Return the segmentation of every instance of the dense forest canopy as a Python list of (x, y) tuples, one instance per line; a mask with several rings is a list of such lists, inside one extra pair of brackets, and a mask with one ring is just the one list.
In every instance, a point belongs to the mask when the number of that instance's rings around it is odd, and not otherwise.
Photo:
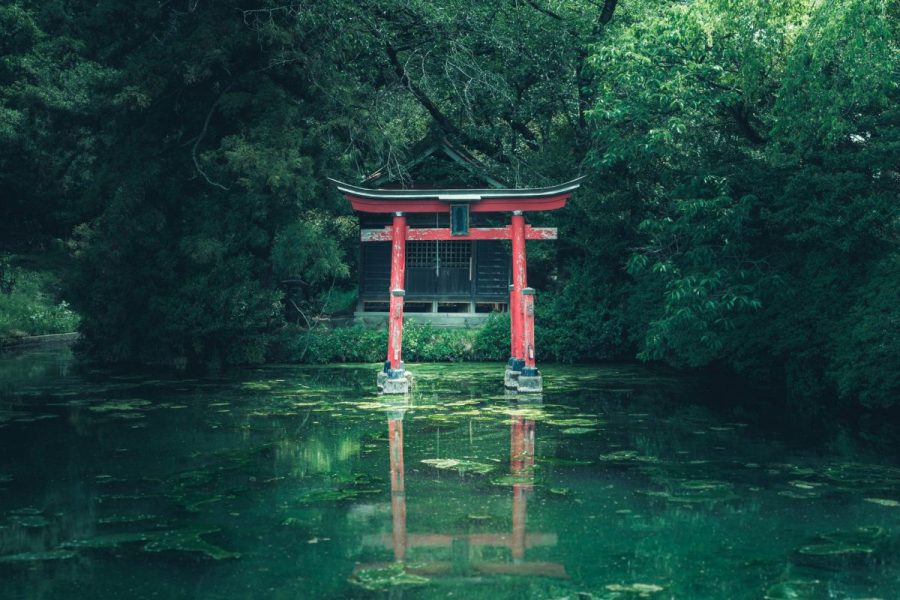
[(383, 166), (400, 175), (414, 145), (433, 132), (449, 137), (478, 155), (498, 176), (516, 185), (541, 185), (587, 174), (585, 186), (555, 218), (561, 241), (535, 250), (540, 297), (539, 350), (557, 360), (644, 359), (691, 367), (714, 365), (782, 384), (804, 406), (888, 406), (900, 398), (900, 37), (899, 0), (570, 0), (447, 1), (396, 0), (278, 2), (255, 0), (93, 0), (6, 0), (0, 8), (0, 214), (5, 228), (64, 239), (78, 262), (67, 295), (80, 314), (87, 347), (95, 357), (114, 361), (236, 363), (265, 360), (270, 339), (303, 307), (331, 310), (353, 301), (356, 222), (347, 204), (327, 185), (326, 175), (350, 181)]

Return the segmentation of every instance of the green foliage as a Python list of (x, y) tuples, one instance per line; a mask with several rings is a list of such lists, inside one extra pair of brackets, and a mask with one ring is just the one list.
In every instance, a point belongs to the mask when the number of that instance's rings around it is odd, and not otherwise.
[(72, 332), (77, 330), (80, 318), (71, 309), (66, 301), (58, 299), (55, 292), (58, 282), (54, 274), (48, 271), (37, 271), (16, 266), (9, 257), (0, 257), (0, 340), (28, 335), (37, 335)]
[(509, 313), (492, 313), (481, 327), (475, 331), (475, 335), (471, 342), (471, 349), (473, 360), (496, 361), (504, 361), (509, 358), (510, 330)]
[(284, 227), (276, 236), (272, 250), (272, 262), (275, 275), (284, 281), (304, 277), (312, 284), (321, 283), (332, 277), (346, 278), (349, 274), (348, 267), (342, 261), (339, 240), (325, 230), (325, 220), (321, 218), (316, 220), (293, 222)]
[(600, 197), (600, 212), (615, 217), (623, 195), (631, 198), (626, 218), (639, 222), (625, 265), (631, 278), (624, 320), (641, 358), (690, 367), (721, 363), (755, 376), (782, 379), (798, 406), (827, 406), (838, 388), (846, 400), (858, 399), (872, 406), (895, 403), (897, 362), (890, 360), (893, 336), (889, 308), (896, 297), (896, 282), (881, 265), (898, 240), (897, 165), (900, 158), (898, 4), (894, 1), (848, 0), (836, 3), (699, 0), (688, 3), (641, 3), (628, 23), (620, 22), (596, 48), (591, 60), (601, 89), (590, 116), (596, 126), (595, 166), (619, 177)]
[[(320, 327), (312, 329), (288, 327), (279, 333), (269, 355), (270, 360), (282, 362), (327, 363), (332, 362), (384, 362), (387, 345), (387, 332), (385, 328), (371, 329), (358, 325), (350, 327)], [(443, 362), (501, 360), (508, 358), (509, 346), (508, 318), (504, 315), (491, 314), (483, 326), (470, 329), (436, 328), (429, 324), (408, 323), (404, 328), (404, 360), (410, 362)]]
[(269, 359), (280, 362), (301, 362), (319, 364), (334, 362), (376, 362), (383, 360), (387, 343), (387, 334), (385, 330), (368, 329), (361, 326), (343, 328), (332, 328), (320, 327), (312, 330), (289, 326), (279, 333), (276, 344), (271, 348)]
[(894, 253), (876, 266), (868, 284), (854, 294), (853, 304), (835, 335), (836, 352), (832, 365), (841, 395), (852, 399), (856, 395), (864, 405), (872, 407), (884, 407), (894, 405), (900, 397), (900, 369), (896, 368), (900, 355), (900, 255)]

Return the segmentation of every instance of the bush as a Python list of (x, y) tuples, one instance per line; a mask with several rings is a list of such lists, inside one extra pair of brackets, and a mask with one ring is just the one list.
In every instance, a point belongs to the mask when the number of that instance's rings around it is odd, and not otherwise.
[(52, 274), (39, 272), (11, 266), (9, 259), (0, 259), (0, 337), (9, 338), (27, 335), (37, 335), (72, 332), (78, 328), (79, 316), (70, 309), (67, 302), (57, 300), (49, 290), (54, 286), (55, 280)]
[[(380, 362), (384, 360), (387, 346), (387, 328), (370, 329), (357, 325), (352, 327), (336, 328), (321, 327), (309, 330), (293, 326), (285, 327), (276, 338), (270, 350), (268, 359), (272, 361), (322, 364), (336, 362)], [(430, 324), (408, 323), (404, 328), (403, 351), (404, 360), (410, 362), (426, 362), (489, 361), (504, 360), (508, 357), (509, 332), (507, 315), (490, 315), (484, 326), (476, 329), (436, 328)]]

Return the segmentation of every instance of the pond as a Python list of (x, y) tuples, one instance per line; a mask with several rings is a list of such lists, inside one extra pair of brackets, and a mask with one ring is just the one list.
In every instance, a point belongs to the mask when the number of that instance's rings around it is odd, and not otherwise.
[(741, 410), (721, 410), (702, 381), (633, 366), (546, 367), (544, 396), (525, 400), (506, 395), (501, 385), (502, 365), (411, 365), (416, 384), (408, 402), (374, 394), (374, 365), (316, 367), (268, 366), (202, 378), (81, 368), (66, 349), (0, 356), (0, 596), (12, 598), (594, 598), (703, 598), (742, 599), (897, 598), (900, 563), (900, 467), (856, 444), (810, 444)]

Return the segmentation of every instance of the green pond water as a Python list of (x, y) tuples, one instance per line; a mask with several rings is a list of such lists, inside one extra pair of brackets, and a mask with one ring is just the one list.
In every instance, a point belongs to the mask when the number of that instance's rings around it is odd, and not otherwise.
[(800, 442), (791, 427), (767, 425), (749, 409), (721, 410), (705, 382), (628, 366), (546, 367), (544, 397), (519, 402), (502, 391), (502, 365), (412, 365), (416, 385), (409, 402), (379, 398), (374, 392), (374, 365), (327, 367), (267, 366), (201, 378), (83, 368), (64, 350), (0, 356), (0, 598), (618, 598), (827, 599), (900, 598), (900, 470), (893, 455), (850, 442)]

